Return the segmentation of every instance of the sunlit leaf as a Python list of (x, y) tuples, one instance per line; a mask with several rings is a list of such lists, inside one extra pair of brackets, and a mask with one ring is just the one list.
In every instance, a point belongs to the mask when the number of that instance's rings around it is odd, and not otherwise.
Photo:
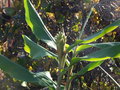
[(85, 40), (81, 43), (89, 43), (95, 41), (103, 36), (108, 33), (114, 30), (119, 26), (120, 26), (120, 20), (118, 20), (116, 21), (111, 24), (107, 26), (103, 29), (96, 33), (84, 39)]
[(120, 45), (120, 42), (108, 42), (106, 43), (99, 43), (87, 44), (81, 45), (77, 47), (76, 52), (80, 53), (79, 52), (81, 51), (91, 47), (102, 48), (100, 49), (109, 47), (113, 46)]
[(72, 51), (73, 48), (82, 42), (84, 41), (81, 40), (76, 40), (74, 44), (70, 45), (69, 46), (66, 51), (67, 52)]
[(119, 26), (120, 26), (120, 20), (118, 20), (116, 21), (111, 24), (107, 26), (103, 29), (96, 33), (86, 38), (82, 41), (83, 40), (77, 41), (68, 48), (67, 51), (68, 51), (80, 44), (87, 43), (89, 43), (95, 41), (100, 38), (104, 36), (106, 34), (114, 30)]
[(56, 49), (56, 46), (55, 41), (53, 37), (48, 30), (44, 24), (41, 18), (35, 9), (30, 1), (31, 0), (24, 0), (25, 15), (25, 18), (27, 23), (30, 27), (32, 30), (32, 31), (38, 39), (43, 41), (49, 45), (51, 47), (55, 49)]
[(103, 61), (99, 61), (97, 62), (93, 62), (84, 67), (78, 72), (71, 77), (71, 79), (72, 79), (79, 75), (83, 75), (87, 72), (92, 70), (99, 66), (103, 63)]
[(85, 49), (92, 47), (91, 45), (81, 45), (77, 47), (76, 52), (79, 52)]
[(120, 56), (120, 45), (115, 45), (117, 46), (113, 46), (105, 48), (102, 49), (97, 51), (85, 56), (81, 57), (73, 57), (72, 59), (72, 63), (77, 63), (79, 61), (99, 61), (108, 59), (113, 58), (119, 58)]
[(30, 56), (34, 59), (39, 59), (45, 56), (50, 56), (57, 57), (57, 55), (53, 53), (41, 46), (32, 41), (31, 39), (24, 35), (23, 36), (25, 47), (24, 48), (26, 52), (30, 54)]
[(73, 26), (72, 25), (72, 29), (74, 32), (78, 32), (79, 30), (79, 25), (78, 24)]

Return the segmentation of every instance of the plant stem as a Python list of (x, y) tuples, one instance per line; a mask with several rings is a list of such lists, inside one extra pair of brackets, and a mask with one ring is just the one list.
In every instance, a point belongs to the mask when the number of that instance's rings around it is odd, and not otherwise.
[[(67, 78), (67, 83), (65, 88), (67, 89), (65, 90), (70, 90), (72, 79), (71, 81), (70, 76), (74, 73), (72, 72), (74, 67), (73, 65), (71, 68), (70, 66), (70, 70), (69, 68)], [(88, 15), (87, 14), (87, 18), (84, 24), (78, 37), (79, 40), (81, 38), (84, 31), (85, 27), (86, 26), (89, 19), (92, 13), (94, 6), (93, 6), (90, 11)], [(76, 53), (77, 45), (74, 50), (74, 54), (73, 57), (77, 56), (76, 55)]]
[[(62, 76), (63, 76), (62, 71), (64, 68), (65, 58), (62, 58), (61, 62), (60, 63), (58, 68), (59, 70), (58, 75), (57, 86), (57, 90), (61, 90), (61, 86)], [(60, 60), (60, 59), (59, 58), (59, 60)]]
[(71, 86), (71, 82), (70, 77), (72, 74), (73, 66), (69, 68), (71, 69), (68, 70), (67, 80), (65, 90), (70, 90)]
[(58, 76), (57, 85), (57, 90), (60, 90), (61, 86), (60, 88), (62, 78), (60, 66), (59, 68)]
[(105, 71), (105, 69), (103, 69), (100, 65), (99, 68), (103, 71), (105, 72), (103, 73), (106, 73), (113, 81), (120, 89), (120, 84), (108, 73)]
[(86, 19), (81, 30), (79, 35), (78, 38), (79, 39), (82, 37), (84, 30), (90, 17), (93, 11), (94, 6), (93, 6), (88, 14)]

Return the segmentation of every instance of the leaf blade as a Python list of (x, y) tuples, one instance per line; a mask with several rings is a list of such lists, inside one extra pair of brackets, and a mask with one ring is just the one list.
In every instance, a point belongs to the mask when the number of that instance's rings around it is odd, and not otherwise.
[(25, 46), (24, 48), (26, 52), (30, 54), (30, 56), (34, 59), (39, 59), (45, 56), (50, 56), (57, 57), (57, 55), (53, 53), (41, 46), (32, 41), (32, 40), (25, 35), (23, 35), (24, 42)]
[(113, 46), (120, 45), (120, 42), (109, 42), (105, 43), (95, 43), (91, 44), (93, 43), (89, 44), (84, 44), (77, 47), (76, 52), (79, 52), (88, 48), (94, 47), (102, 49), (105, 48)]
[(102, 61), (97, 61), (99, 62), (94, 62), (90, 63), (78, 72), (74, 75), (71, 77), (73, 78), (78, 75), (83, 75), (87, 72), (92, 70), (99, 66), (104, 62)]
[(31, 0), (24, 0), (25, 15), (25, 18), (27, 23), (30, 27), (31, 28), (33, 33), (34, 33), (37, 38), (37, 39), (41, 40), (46, 43), (47, 43), (47, 45), (55, 49), (56, 49), (56, 47), (55, 40), (46, 27), (43, 22), (40, 16), (39, 15), (30, 1)]
[(101, 49), (103, 50), (99, 50), (95, 52), (85, 56), (81, 57), (73, 57), (72, 59), (72, 63), (77, 63), (79, 61), (99, 61), (106, 60), (112, 58), (119, 58), (120, 56), (120, 45), (115, 45), (117, 46), (113, 46), (106, 48)]
[(13, 62), (6, 57), (2, 55), (0, 55), (0, 68), (12, 77), (18, 79), (16, 80), (20, 80), (33, 83), (37, 83), (42, 86), (44, 86), (53, 87), (54, 85), (54, 89), (56, 87), (56, 83), (51, 79), (50, 73), (46, 72), (39, 72), (39, 76), (38, 73), (34, 73), (29, 71), (20, 65), (16, 63)]
[(105, 28), (98, 32), (84, 39), (85, 40), (81, 43), (89, 43), (94, 41), (100, 38), (106, 34), (114, 30), (119, 26), (120, 26), (120, 20), (118, 20), (114, 22), (113, 23), (105, 27)]
[(99, 62), (94, 62), (90, 63), (86, 66), (83, 68), (78, 72), (71, 76), (70, 81), (71, 79), (71, 81), (79, 75), (83, 75), (89, 71), (90, 71), (96, 68), (102, 64), (104, 62), (102, 61), (97, 61)]
[(111, 24), (107, 26), (103, 29), (100, 31), (92, 35), (91, 35), (88, 37), (82, 40), (75, 40), (77, 41), (70, 46), (69, 47), (67, 50), (68, 53), (71, 49), (72, 49), (78, 45), (83, 44), (89, 43), (94, 41), (100, 38), (106, 34), (112, 31), (118, 27), (119, 25), (120, 27), (120, 20), (118, 20), (116, 21)]
[[(37, 82), (37, 80), (34, 76), (33, 73), (30, 72), (21, 66), (9, 60), (9, 59), (2, 55), (0, 55), (0, 68), (6, 72), (11, 76), (19, 80), (30, 82)], [(19, 73), (16, 72), (20, 71), (19, 72)]]

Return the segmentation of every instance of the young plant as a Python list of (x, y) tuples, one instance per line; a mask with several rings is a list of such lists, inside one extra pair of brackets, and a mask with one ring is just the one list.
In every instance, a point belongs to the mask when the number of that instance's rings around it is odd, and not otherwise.
[[(102, 37), (106, 34), (114, 30), (119, 26), (120, 26), (120, 20), (118, 20), (107, 26), (103, 29), (96, 33), (82, 40), (78, 39), (79, 40), (76, 39), (75, 43), (74, 43), (68, 47), (66, 49), (66, 42), (67, 40), (65, 35), (64, 32), (61, 32), (57, 34), (55, 38), (53, 37), (47, 29), (38, 13), (37, 12), (30, 1), (31, 0), (24, 0), (25, 16), (26, 21), (27, 23), (38, 40), (42, 40), (44, 42), (50, 47), (56, 50), (57, 52), (56, 54), (46, 49), (42, 46), (37, 44), (28, 37), (25, 35), (23, 35), (24, 43), (25, 44), (24, 48), (27, 53), (29, 53), (30, 57), (34, 60), (42, 58), (46, 56), (51, 56), (56, 58), (55, 60), (57, 61), (59, 70), (58, 73), (58, 78), (57, 83), (54, 81), (53, 81), (49, 71), (44, 72), (34, 73), (29, 71), (23, 67), (9, 60), (9, 59), (2, 55), (0, 55), (0, 68), (10, 75), (11, 76), (19, 80), (35, 83), (39, 84), (39, 85), (48, 87), (49, 89), (56, 90), (56, 89), (59, 90), (65, 89), (66, 90), (70, 90), (71, 85), (71, 81), (77, 76), (79, 75), (83, 75), (87, 72), (92, 70), (97, 67), (101, 65), (104, 61), (105, 60), (113, 58), (119, 58), (120, 56), (120, 42), (99, 43), (91, 43)], [(80, 61), (89, 61), (90, 63), (83, 68), (78, 72), (73, 74), (73, 69), (75, 64), (79, 62)], [(99, 50), (87, 55), (81, 57), (77, 56), (80, 52), (88, 48), (92, 48), (91, 47), (99, 48)], [(62, 76), (67, 73), (67, 75), (66, 86), (61, 85)], [(73, 56), (70, 60), (70, 61), (67, 59), (69, 51), (70, 52), (73, 51)], [(80, 38), (84, 29), (85, 25), (87, 24), (88, 18), (87, 19), (82, 29), (82, 31), (79, 37)], [(92, 12), (92, 10), (89, 14), (89, 17)]]

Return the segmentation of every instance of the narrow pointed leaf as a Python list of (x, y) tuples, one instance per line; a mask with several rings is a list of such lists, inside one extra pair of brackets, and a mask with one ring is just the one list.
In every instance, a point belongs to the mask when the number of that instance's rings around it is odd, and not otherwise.
[(7, 73), (12, 77), (17, 79), (20, 80), (28, 82), (37, 82), (38, 81), (37, 78), (35, 78), (33, 73), (29, 72), (28, 70), (17, 64), (9, 60), (9, 59), (2, 55), (0, 55), (0, 68)]
[(73, 48), (82, 42), (84, 41), (80, 40), (76, 40), (74, 44), (70, 45), (69, 46), (66, 51), (68, 53), (70, 50), (71, 52)]
[(99, 50), (95, 52), (85, 56), (81, 57), (73, 57), (72, 59), (72, 63), (77, 63), (79, 61), (99, 61), (108, 59), (113, 58), (119, 58), (120, 56), (120, 45), (115, 45), (117, 46), (114, 46), (102, 49), (103, 50)]
[(69, 47), (67, 50), (67, 52), (74, 48), (75, 47), (80, 44), (89, 43), (95, 41), (100, 38), (104, 36), (106, 34), (114, 30), (118, 27), (120, 26), (120, 20), (118, 20), (109, 25), (105, 27), (105, 28), (98, 32), (92, 35), (91, 35), (83, 40), (77, 41), (73, 44), (70, 46)]
[(31, 0), (24, 0), (25, 15), (25, 18), (27, 23), (30, 27), (32, 30), (32, 31), (38, 39), (43, 41), (49, 45), (51, 47), (55, 49), (56, 49), (56, 46), (55, 41), (53, 37), (48, 30), (44, 24), (40, 16), (39, 15), (30, 1)]
[(88, 44), (84, 45), (81, 45), (77, 47), (76, 52), (79, 53), (79, 52), (88, 48), (92, 47), (92, 45), (86, 45)]
[(52, 88), (56, 89), (57, 83), (53, 81), (49, 71), (43, 71), (45, 72), (41, 72), (35, 73), (35, 77), (39, 79), (38, 85), (39, 84), (42, 86), (52, 87)]
[(89, 64), (77, 73), (77, 75), (83, 75), (87, 72), (92, 70), (99, 66), (103, 63), (103, 61), (99, 61), (97, 62), (93, 62)]
[(77, 76), (79, 75), (83, 75), (89, 71), (90, 71), (101, 65), (103, 62), (104, 61), (99, 61), (97, 62), (93, 62), (89, 64), (82, 69), (71, 77), (71, 79), (73, 79)]
[(99, 43), (87, 44), (81, 45), (77, 47), (76, 52), (79, 52), (88, 48), (92, 47), (101, 48), (101, 49), (113, 46), (120, 45), (120, 42), (109, 42), (105, 43)]
[(24, 43), (25, 47), (24, 45), (24, 50), (28, 53), (29, 53), (32, 58), (35, 59), (39, 59), (45, 56), (50, 56), (57, 57), (57, 55), (53, 53), (41, 46), (32, 41), (31, 39), (24, 35), (23, 34)]
[(87, 44), (93, 46), (93, 47), (102, 48), (100, 49), (105, 48), (116, 46), (120, 45), (120, 42), (108, 42), (104, 43), (99, 43)]
[(89, 43), (94, 41), (100, 38), (106, 34), (114, 30), (119, 26), (120, 26), (120, 20), (118, 20), (109, 25), (105, 27), (105, 28), (98, 32), (92, 35), (85, 39), (84, 40), (82, 43)]
[(0, 55), (0, 67), (1, 69), (12, 77), (18, 80), (29, 82), (33, 83), (37, 83), (42, 86), (44, 86), (53, 87), (53, 85), (55, 89), (56, 84), (51, 78), (50, 73), (48, 72), (44, 72), (36, 73), (30, 72), (26, 69), (20, 65), (16, 63), (13, 62), (4, 56), (2, 55)]

